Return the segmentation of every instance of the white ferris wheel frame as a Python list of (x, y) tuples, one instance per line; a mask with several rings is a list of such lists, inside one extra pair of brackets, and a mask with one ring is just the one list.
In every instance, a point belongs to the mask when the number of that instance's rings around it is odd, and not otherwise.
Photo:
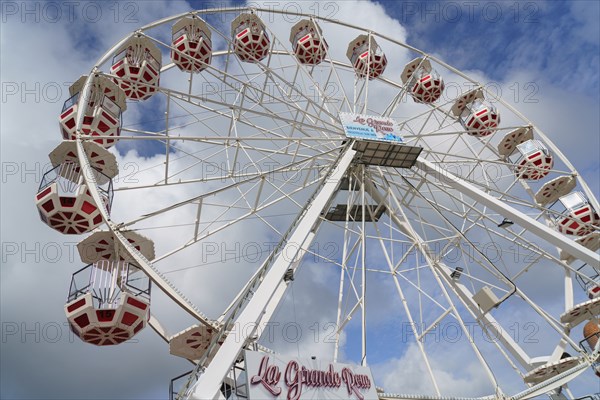
[[(252, 297), (235, 319), (244, 326), (270, 320), (276, 306), (282, 299), (287, 285), (283, 280), (286, 270), (299, 267), (299, 261), (314, 238), (320, 221), (320, 214), (330, 202), (340, 181), (351, 165), (355, 152), (347, 144), (344, 150), (319, 184), (315, 197), (294, 223), (286, 244), (282, 243), (284, 249), (295, 244), (293, 261), (281, 255), (274, 257)], [(568, 252), (577, 258), (591, 265), (599, 265), (598, 255), (553, 229), (423, 158), (419, 158), (415, 167), (423, 173), (436, 176), (455, 189), (509, 219), (540, 239)], [(224, 331), (222, 321), (212, 321), (199, 310), (149, 261), (127, 241), (120, 231), (120, 223), (112, 221), (101, 197), (93, 175), (83, 174), (84, 180), (109, 230), (118, 240), (118, 244), (127, 252), (157, 286), (178, 305), (204, 325)], [(198, 370), (197, 381), (193, 384), (194, 393), (191, 398), (214, 398), (222, 382), (246, 343), (230, 336), (225, 339), (210, 365)], [(117, 49), (136, 33), (140, 33), (191, 14), (197, 15), (230, 12), (268, 12), (294, 15), (346, 26), (358, 30), (369, 31), (355, 25), (317, 16), (299, 13), (290, 13), (271, 9), (231, 7), (202, 10), (172, 16), (144, 26), (119, 42), (97, 61), (83, 88), (79, 101), (79, 110), (83, 110), (90, 93), (92, 76), (106, 63)], [(433, 270), (447, 272), (438, 274), (464, 304), (473, 304), (472, 293), (464, 286), (447, 278), (449, 267), (427, 256), (427, 262)], [(497, 331), (497, 336), (508, 351), (526, 369), (532, 369), (537, 363), (505, 332)], [(578, 365), (569, 375), (535, 387), (519, 398), (528, 398), (561, 385), (589, 366), (589, 362)], [(84, 113), (79, 112), (76, 124), (78, 159), (84, 171), (91, 166), (82, 144), (88, 138), (81, 134)], [(404, 217), (392, 214), (390, 216), (399, 229), (411, 236), (418, 247), (427, 246)], [(432, 56), (389, 37), (370, 32), (379, 37), (427, 57), (464, 78), (469, 79), (459, 71)], [(576, 170), (562, 154), (540, 130), (536, 129), (538, 133), (571, 170)], [(577, 176), (579, 183), (596, 209), (600, 209), (597, 201), (584, 180)], [(478, 312), (476, 305), (472, 307), (480, 321), (493, 327), (495, 321), (491, 315)], [(149, 323), (164, 339), (168, 340), (166, 331), (155, 318), (151, 317)], [(373, 185), (366, 185), (365, 190), (374, 198), (384, 198)], [(363, 315), (363, 363), (366, 363), (365, 334), (365, 320)], [(510, 105), (498, 99), (526, 122), (528, 120)], [(162, 67), (161, 72), (172, 67), (173, 63)], [(330, 60), (334, 64), (350, 66), (342, 62)], [(488, 368), (487, 373), (494, 380), (492, 372)], [(368, 81), (365, 90), (365, 98), (368, 94)], [(221, 54), (215, 50), (213, 56)], [(365, 297), (363, 292), (363, 313)], [(428, 251), (421, 251), (426, 256)]]

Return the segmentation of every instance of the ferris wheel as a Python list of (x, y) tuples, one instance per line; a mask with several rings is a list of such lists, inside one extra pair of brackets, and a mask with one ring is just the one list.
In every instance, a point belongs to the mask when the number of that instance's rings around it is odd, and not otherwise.
[[(77, 245), (84, 267), (73, 275), (65, 310), (68, 321), (81, 340), (100, 347), (126, 342), (149, 324), (166, 341), (171, 353), (196, 364), (177, 392), (178, 398), (249, 398), (244, 350), (275, 354), (261, 327), (276, 317), (300, 279), (314, 283), (295, 290), (294, 301), (312, 303), (313, 322), (331, 322), (318, 359), (367, 365), (385, 365), (396, 372), (376, 382), (378, 398), (440, 398), (447, 396), (524, 399), (546, 394), (553, 398), (575, 398), (572, 389), (582, 377), (600, 373), (600, 261), (599, 203), (579, 173), (540, 129), (492, 91), (441, 60), (383, 34), (323, 17), (252, 8), (224, 8), (195, 11), (162, 19), (136, 30), (107, 51), (88, 74), (76, 81), (58, 119), (63, 140), (49, 156), (55, 168), (45, 175), (35, 199), (43, 223), (64, 234), (90, 234)], [(163, 318), (149, 311), (159, 290), (197, 322), (177, 333)], [(134, 175), (127, 176), (126, 166), (135, 165)]]

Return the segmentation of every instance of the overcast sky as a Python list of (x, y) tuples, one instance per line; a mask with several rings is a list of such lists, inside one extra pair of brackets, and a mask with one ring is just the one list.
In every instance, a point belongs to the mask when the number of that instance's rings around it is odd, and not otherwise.
[[(32, 198), (48, 165), (47, 155), (60, 141), (57, 117), (68, 94), (69, 85), (93, 66), (96, 60), (124, 35), (151, 21), (193, 9), (244, 3), (163, 1), (138, 2), (4, 2), (0, 3), (1, 145), (2, 166), (1, 213), (2, 254), (0, 273), (2, 334), (1, 339), (0, 399), (165, 399), (170, 379), (192, 368), (185, 360), (169, 355), (168, 346), (150, 329), (145, 329), (131, 342), (106, 349), (88, 345), (73, 337), (66, 325), (63, 307), (72, 273), (82, 266), (74, 246), (82, 238), (61, 236), (41, 223)], [(540, 127), (581, 173), (597, 196), (600, 190), (600, 167), (597, 154), (600, 147), (600, 60), (599, 1), (551, 2), (365, 2), (343, 1), (339, 2), (273, 2), (269, 4), (295, 12), (318, 13), (386, 33), (434, 55), (486, 83), (497, 83), (504, 91), (500, 94)], [(281, 314), (297, 310), (296, 319), (308, 322), (321, 301), (336, 300), (327, 286), (331, 271), (320, 271), (294, 284), (294, 298), (286, 297)], [(425, 373), (415, 365), (413, 374), (398, 378), (398, 372), (406, 368), (417, 349), (405, 348), (402, 356), (372, 365), (378, 385), (395, 392), (403, 382), (419, 381), (417, 388), (427, 389), (427, 382), (418, 380)], [(182, 313), (174, 312), (166, 299), (156, 290), (153, 302), (177, 332), (193, 322)], [(479, 372), (469, 364), (459, 375), (442, 375), (441, 382), (451, 388), (472, 385), (477, 391)], [(123, 146), (117, 155), (121, 166), (134, 165), (141, 170), (155, 161), (142, 156), (154, 149), (138, 149), (137, 153)], [(590, 374), (573, 391), (579, 395), (600, 391), (598, 380)], [(440, 351), (432, 360), (460, 370), (457, 355)], [(299, 345), (305, 346), (305, 353), (319, 352), (323, 345), (305, 336)], [(212, 303), (216, 311), (231, 298), (210, 300), (197, 293), (195, 298)], [(296, 354), (296, 344), (275, 343), (284, 351)], [(145, 109), (132, 107), (131, 120), (140, 119)], [(215, 276), (218, 285), (226, 285), (228, 276)], [(398, 76), (401, 66), (390, 65), (389, 73)], [(321, 297), (299, 296), (310, 291), (321, 292)], [(360, 350), (349, 348), (346, 355), (350, 360)], [(168, 249), (170, 237), (158, 245)], [(188, 291), (194, 291), (194, 284), (186, 281)], [(324, 316), (319, 322), (332, 320), (336, 316)], [(348, 40), (338, 45), (345, 49)], [(148, 204), (133, 204), (141, 209)]]

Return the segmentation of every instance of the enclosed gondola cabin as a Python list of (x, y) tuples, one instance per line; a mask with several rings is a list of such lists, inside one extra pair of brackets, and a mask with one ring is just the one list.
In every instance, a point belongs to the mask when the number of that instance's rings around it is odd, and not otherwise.
[(584, 236), (590, 234), (600, 226), (600, 218), (597, 212), (592, 206), (582, 192), (574, 192), (562, 197), (558, 201), (563, 207), (561, 214), (557, 217), (556, 222), (557, 229), (564, 234), (578, 236)]
[(252, 63), (262, 61), (268, 54), (271, 43), (264, 24), (256, 14), (244, 13), (234, 19), (231, 25), (232, 35), (232, 39), (235, 55), (242, 61)]
[(367, 78), (370, 80), (379, 77), (384, 71), (387, 65), (387, 58), (373, 36), (369, 35), (359, 35), (359, 36), (349, 43), (349, 44), (346, 54), (352, 65), (358, 78)]
[(113, 345), (121, 343), (131, 338), (146, 326), (149, 318), (150, 294), (150, 281), (144, 273), (138, 267), (131, 263), (120, 261), (105, 261), (90, 264), (73, 274), (65, 311), (67, 318), (73, 332), (85, 342), (100, 346)]
[(128, 99), (135, 100), (145, 100), (152, 96), (158, 89), (162, 59), (162, 54), (156, 45), (149, 39), (141, 35), (137, 35), (128, 39), (118, 50), (112, 61), (111, 73), (115, 76), (114, 80), (125, 93)]
[(212, 55), (212, 51), (211, 32), (205, 21), (195, 16), (183, 18), (173, 25), (172, 30), (172, 41), (171, 58), (176, 66), (182, 71), (196, 73), (202, 71), (211, 63)]
[[(122, 122), (122, 112), (126, 110), (126, 99), (124, 91), (106, 76), (96, 74), (90, 78), (90, 89), (87, 103), (82, 111), (84, 115), (82, 120), (81, 133), (87, 135), (100, 136), (93, 141), (107, 148), (113, 146), (120, 133)], [(69, 89), (70, 97), (64, 104), (59, 119), (62, 135), (65, 140), (76, 140), (76, 126), (79, 109), (79, 101), (83, 88), (88, 76), (81, 76)]]
[(406, 65), (401, 76), (402, 81), (406, 86), (406, 90), (408, 91), (415, 102), (429, 104), (433, 103), (441, 97), (444, 89), (444, 83), (442, 78), (437, 71), (433, 69), (429, 60), (421, 58), (417, 58)]
[(313, 21), (309, 19), (305, 19), (300, 21), (292, 27), (290, 35), (290, 40), (296, 57), (300, 63), (308, 65), (316, 65), (322, 62), (327, 55), (328, 45), (322, 34), (322, 29)]
[[(44, 175), (35, 198), (37, 207), (42, 221), (52, 228), (64, 234), (81, 234), (89, 232), (100, 225), (103, 221), (100, 210), (91, 195), (82, 175), (83, 171), (77, 158), (75, 142), (64, 142), (51, 153), (50, 157), (54, 168)], [(104, 206), (109, 213), (112, 201), (112, 178), (118, 173), (115, 157), (105, 149), (100, 146), (90, 142), (83, 145), (90, 163), (90, 169), (86, 171), (96, 182)]]
[(515, 173), (519, 179), (537, 181), (548, 175), (553, 166), (553, 157), (549, 150), (538, 140), (532, 139), (515, 146), (518, 154), (514, 163), (515, 167)]
[(471, 136), (483, 137), (491, 135), (499, 125), (500, 121), (500, 116), (495, 106), (482, 99), (475, 99), (472, 103), (468, 103), (465, 108), (466, 112), (462, 115), (460, 120), (463, 126)]
[(494, 106), (485, 100), (484, 94), (482, 88), (476, 88), (459, 96), (452, 107), (451, 111), (465, 129), (468, 134), (477, 137), (483, 137), (493, 134), (500, 123), (500, 115)]

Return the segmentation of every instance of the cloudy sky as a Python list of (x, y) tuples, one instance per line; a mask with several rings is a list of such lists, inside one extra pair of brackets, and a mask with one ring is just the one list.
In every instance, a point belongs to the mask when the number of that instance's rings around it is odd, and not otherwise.
[[(194, 9), (219, 6), (242, 6), (243, 2), (126, 1), (122, 2), (1, 2), (0, 40), (2, 177), (1, 204), (2, 261), (0, 270), (2, 338), (1, 342), (0, 397), (4, 399), (166, 399), (169, 380), (191, 369), (189, 362), (169, 355), (168, 347), (150, 328), (143, 331), (132, 341), (116, 347), (96, 348), (74, 338), (66, 325), (63, 309), (71, 274), (82, 266), (74, 246), (81, 238), (62, 236), (41, 224), (32, 198), (48, 165), (47, 155), (61, 140), (56, 117), (68, 95), (68, 86), (91, 67), (120, 38), (141, 26), (161, 18)], [(500, 91), (499, 95), (538, 125), (579, 171), (597, 196), (600, 190), (598, 151), (600, 147), (600, 58), (599, 3), (587, 1), (557, 2), (366, 2), (275, 2), (268, 3), (276, 8), (331, 17), (383, 33), (429, 53)], [(302, 321), (306, 333), (298, 345), (277, 337), (273, 347), (290, 354), (312, 354), (330, 346), (314, 339), (310, 325), (335, 320), (330, 314), (317, 320), (311, 314), (325, 301), (335, 301), (337, 291), (329, 286), (333, 271), (314, 268), (294, 285), (275, 317), (283, 321)], [(430, 390), (422, 365), (409, 364), (418, 351), (407, 345), (400, 358), (384, 357), (385, 347), (380, 348), (372, 362), (377, 384), (389, 391), (402, 391), (402, 384), (412, 384), (411, 390)], [(233, 276), (240, 281), (250, 274), (235, 267), (220, 275), (216, 269), (207, 272), (200, 287), (181, 274), (178, 281), (197, 304), (207, 304), (207, 313), (213, 317), (231, 300), (209, 286), (224, 287)], [(117, 149), (121, 173), (146, 171), (159, 161), (154, 148), (133, 143)], [(487, 386), (479, 381), (481, 374), (472, 363), (459, 373), (440, 373), (440, 384), (456, 392), (467, 387), (484, 394)], [(194, 323), (155, 289), (153, 303), (173, 333)], [(151, 130), (153, 122), (145, 117), (157, 104), (130, 105), (127, 124)], [(443, 347), (432, 359), (447, 371), (460, 370), (455, 354), (460, 348)], [(573, 391), (577, 396), (600, 391), (598, 380), (589, 373)], [(153, 207), (125, 194), (119, 199), (121, 210), (135, 207), (137, 216)], [(385, 314), (377, 315), (377, 307), (384, 308), (386, 286), (383, 294), (375, 298), (372, 314), (376, 325), (388, 329)], [(157, 248), (164, 251), (179, 244), (176, 237), (163, 237)], [(342, 56), (349, 38), (336, 47), (337, 36), (331, 35), (330, 47)], [(360, 348), (348, 347), (342, 357), (354, 362)], [(274, 25), (273, 29), (287, 44), (286, 26)], [(273, 241), (273, 237), (261, 231), (255, 241), (262, 243)], [(390, 63), (389, 74), (397, 77), (401, 66)], [(321, 254), (329, 254), (328, 241), (319, 241)], [(238, 230), (236, 240), (241, 241), (251, 227)], [(403, 60), (404, 54), (389, 54), (390, 61)], [(376, 333), (382, 338), (397, 338), (397, 334)], [(117, 218), (127, 216), (126, 211), (116, 211)], [(180, 197), (192, 195), (181, 188)], [(162, 201), (169, 201), (168, 194), (160, 194)], [(399, 374), (410, 366), (412, 374)], [(182, 268), (195, 262), (181, 262)], [(348, 342), (357, 334), (349, 332)], [(314, 292), (320, 296), (301, 295)]]

